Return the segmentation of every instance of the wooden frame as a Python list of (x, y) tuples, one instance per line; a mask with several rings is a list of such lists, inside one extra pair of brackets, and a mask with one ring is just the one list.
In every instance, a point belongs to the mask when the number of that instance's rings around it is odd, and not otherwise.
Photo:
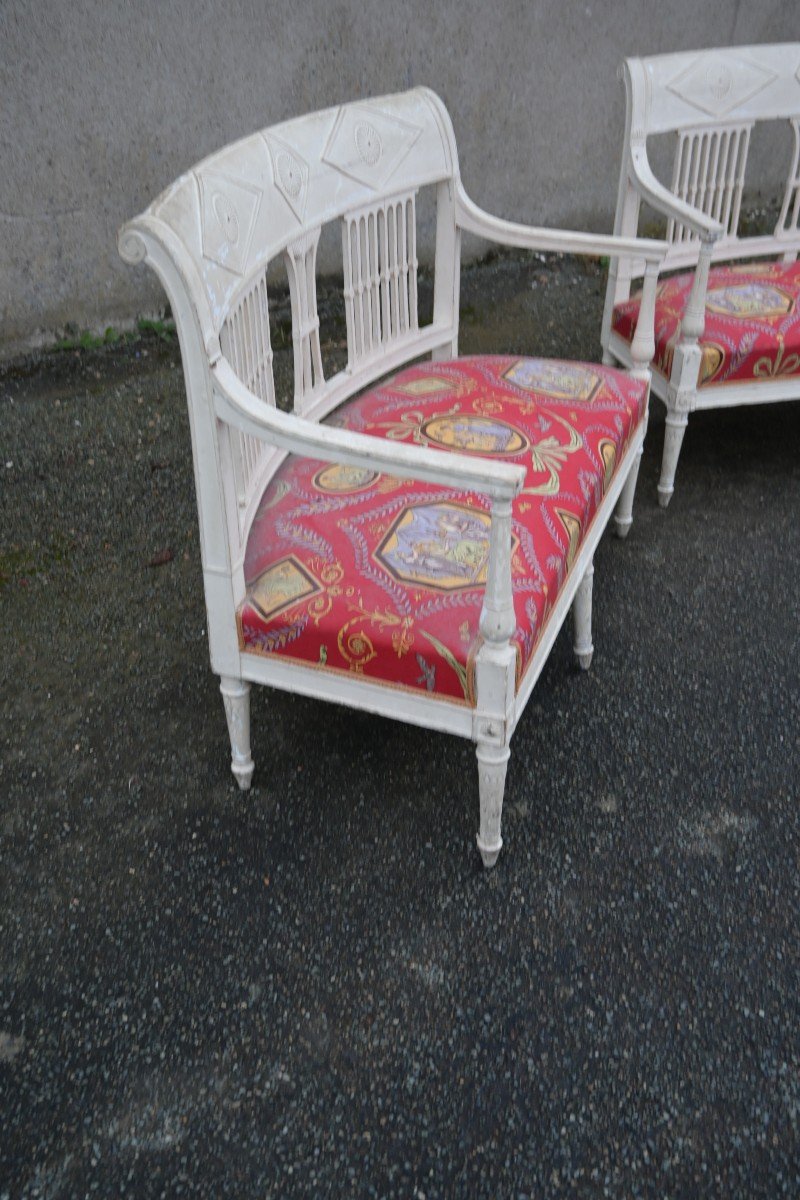
[[(694, 268), (694, 281), (684, 314), (669, 379), (654, 371), (652, 390), (666, 406), (666, 430), (658, 493), (661, 506), (666, 508), (674, 491), (674, 478), (690, 411), (701, 409), (776, 402), (800, 397), (800, 378), (762, 378), (701, 388), (699, 384), (709, 271), (713, 263), (747, 258), (776, 257), (793, 262), (800, 248), (800, 43), (718, 49), (626, 59), (622, 68), (626, 91), (626, 122), (615, 226), (618, 236), (636, 236), (642, 201), (666, 217), (669, 248), (662, 270)], [(751, 131), (757, 122), (788, 120), (793, 142), (780, 216), (771, 235), (744, 238), (738, 231)], [(643, 266), (613, 257), (609, 275), (602, 331), (603, 362), (631, 366), (633, 359), (631, 345), (612, 329), (613, 308), (630, 297), (632, 282)], [(676, 146), (671, 184), (668, 188), (655, 177), (648, 159), (647, 138), (664, 133), (676, 134)]]
[[(443, 360), (457, 355), (460, 235), (463, 229), (490, 240), (532, 249), (634, 257), (644, 263), (644, 303), (633, 346), (633, 373), (646, 382), (653, 353), (653, 316), (658, 267), (666, 247), (659, 242), (532, 228), (500, 220), (483, 212), (463, 193), (451, 120), (438, 97), (424, 88), (314, 114), (256, 134), (204, 160), (119, 232), (119, 251), (129, 263), (147, 262), (158, 274), (170, 299), (180, 340), (189, 406), (212, 668), (220, 677), (232, 749), (232, 770), (241, 788), (249, 787), (253, 771), (249, 727), (249, 684), (255, 681), (473, 739), (478, 750), (480, 802), (479, 846), (485, 865), (493, 865), (500, 851), (502, 798), (511, 735), (568, 609), (574, 606), (577, 660), (586, 668), (591, 660), (591, 556), (615, 507), (618, 534), (628, 533), (646, 416), (645, 410), (584, 540), (517, 693), (516, 689), (511, 563), (511, 505), (523, 484), (524, 468), (504, 462), (370, 437), (319, 422), (342, 402), (398, 367), (426, 353)], [(483, 643), (476, 659), (476, 707), (388, 689), (377, 683), (241, 651), (235, 615), (245, 591), (243, 559), (250, 524), (264, 488), (289, 453), (479, 492), (491, 499), (488, 576), (480, 621)], [(322, 372), (315, 284), (316, 251), (322, 224), (341, 220), (348, 349), (347, 367), (327, 381)], [(295, 374), (294, 412), (282, 412), (275, 404), (266, 289), (266, 267), (277, 256), (286, 263), (291, 293)], [(426, 184), (436, 189), (437, 219), (433, 322), (420, 328), (416, 304), (415, 194)]]

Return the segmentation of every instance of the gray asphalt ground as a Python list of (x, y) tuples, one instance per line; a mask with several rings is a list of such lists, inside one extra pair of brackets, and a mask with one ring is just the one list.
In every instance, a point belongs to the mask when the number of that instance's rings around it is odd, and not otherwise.
[[(798, 989), (800, 404), (693, 416), (669, 512), (655, 503), (664, 411), (655, 403), (629, 541), (605, 537), (595, 558), (595, 662), (587, 677), (573, 667), (568, 630), (562, 632), (513, 740), (505, 807), (506, 846), (495, 871), (484, 874), (476, 849), (477, 776), (471, 744), (284, 694), (253, 691), (254, 790), (245, 797), (233, 785), (221, 698), (208, 666), (187, 418), (176, 343), (149, 337), (119, 348), (52, 354), (2, 370), (0, 712), (0, 1198), (161, 1197), (761, 1197), (800, 1196), (800, 993)], [(513, 257), (464, 272), (462, 351), (532, 352), (597, 358), (603, 279), (599, 266)], [(327, 354), (341, 357), (342, 326), (330, 303)], [(289, 352), (277, 355), (285, 382)]]

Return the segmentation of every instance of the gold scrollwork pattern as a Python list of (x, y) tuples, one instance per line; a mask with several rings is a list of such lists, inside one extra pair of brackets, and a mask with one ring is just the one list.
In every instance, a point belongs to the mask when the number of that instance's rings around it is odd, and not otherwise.
[(559, 416), (554, 412), (550, 412), (549, 417), (559, 423), (568, 432), (568, 441), (566, 445), (560, 443), (555, 435), (549, 435), (531, 447), (531, 455), (534, 468), (538, 473), (546, 473), (548, 477), (542, 484), (524, 488), (521, 493), (525, 495), (554, 495), (559, 491), (561, 470), (568, 457), (580, 450), (584, 443), (581, 435), (566, 419)]
[(800, 353), (794, 353), (786, 354), (783, 339), (779, 336), (779, 348), (774, 360), (769, 356), (763, 356), (754, 363), (753, 373), (755, 377), (766, 378), (776, 378), (782, 376), (790, 376), (800, 373)]
[(359, 598), (358, 602), (348, 607), (356, 614), (342, 625), (337, 635), (337, 644), (343, 657), (353, 671), (359, 672), (376, 656), (375, 645), (363, 626), (370, 625), (381, 631), (390, 631), (391, 644), (396, 655), (400, 658), (407, 654), (413, 644), (414, 638), (412, 630), (415, 620), (411, 617), (402, 617), (387, 610), (372, 610), (365, 608), (363, 600)]

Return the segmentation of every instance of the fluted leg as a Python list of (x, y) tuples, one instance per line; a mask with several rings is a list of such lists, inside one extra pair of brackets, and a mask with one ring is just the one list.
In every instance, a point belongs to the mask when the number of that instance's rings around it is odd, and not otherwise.
[(591, 561), (585, 571), (574, 598), (572, 607), (574, 638), (573, 647), (576, 659), (582, 670), (589, 670), (593, 656), (592, 629), (592, 600), (594, 567)]
[(616, 535), (621, 539), (625, 539), (629, 533), (633, 520), (632, 511), (642, 453), (641, 448), (630, 469), (626, 480), (621, 491), (614, 516), (615, 528)]
[(250, 685), (238, 679), (227, 677), (222, 677), (220, 687), (223, 698), (231, 745), (231, 769), (241, 790), (249, 789), (254, 769), (250, 745)]
[(659, 505), (664, 509), (668, 506), (674, 490), (674, 480), (679, 457), (688, 420), (687, 412), (668, 410), (666, 420), (664, 445), (660, 480), (658, 486)]
[(480, 825), (477, 843), (485, 868), (492, 868), (497, 861), (502, 846), (501, 827), (503, 802), (507, 765), (511, 753), (508, 747), (479, 741), (476, 750), (479, 773)]

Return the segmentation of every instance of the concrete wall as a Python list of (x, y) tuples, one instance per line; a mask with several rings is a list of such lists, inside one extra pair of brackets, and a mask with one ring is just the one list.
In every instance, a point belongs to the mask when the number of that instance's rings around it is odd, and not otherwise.
[[(797, 39), (798, 0), (604, 0), (414, 0), (409, 4), (356, 0), (301, 0), (290, 3), (224, 0), (0, 0), (0, 354), (51, 336), (69, 322), (80, 328), (102, 326), (156, 310), (163, 300), (151, 274), (126, 268), (116, 256), (115, 230), (193, 162), (230, 140), (275, 121), (344, 100), (427, 82), (442, 95), (454, 119), (465, 183), (476, 200), (500, 214), (518, 219), (608, 229), (613, 215), (624, 100), (615, 72), (622, 55), (720, 45)], [(759, 176), (765, 189), (777, 188), (785, 160), (767, 152)]]

